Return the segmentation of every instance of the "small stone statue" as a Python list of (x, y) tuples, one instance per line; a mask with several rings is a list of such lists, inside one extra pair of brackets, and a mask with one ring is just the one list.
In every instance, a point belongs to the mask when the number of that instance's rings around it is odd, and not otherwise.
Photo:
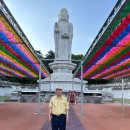
[(71, 49), (72, 45), (73, 31), (73, 26), (70, 22), (69, 24), (69, 16), (68, 11), (64, 8), (63, 7), (60, 11), (58, 19), (58, 22), (55, 23), (54, 28), (54, 32), (55, 48), (55, 60), (71, 61)]

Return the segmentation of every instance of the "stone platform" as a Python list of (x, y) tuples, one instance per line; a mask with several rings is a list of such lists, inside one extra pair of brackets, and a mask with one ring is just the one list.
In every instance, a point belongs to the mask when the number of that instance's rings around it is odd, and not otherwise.
[[(63, 90), (63, 92), (68, 92), (70, 90), (74, 90), (78, 92), (81, 92), (81, 80), (78, 78), (72, 78), (72, 75), (66, 74), (67, 75), (63, 74), (64, 75), (60, 74), (52, 74), (50, 79), (50, 77), (44, 78), (46, 79), (41, 80), (41, 91), (50, 91), (50, 89), (53, 93), (57, 87), (61, 87)], [(84, 91), (86, 87), (86, 83), (88, 82), (84, 81)]]

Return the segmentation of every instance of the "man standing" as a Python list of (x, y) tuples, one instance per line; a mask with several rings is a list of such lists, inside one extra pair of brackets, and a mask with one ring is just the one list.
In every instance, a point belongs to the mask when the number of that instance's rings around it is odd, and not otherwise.
[(62, 89), (60, 88), (56, 88), (56, 95), (51, 98), (49, 105), (50, 110), (49, 111), (49, 120), (51, 121), (52, 129), (53, 130), (66, 130), (66, 119), (68, 122), (69, 118), (68, 112), (69, 106), (67, 100), (67, 98), (62, 95)]

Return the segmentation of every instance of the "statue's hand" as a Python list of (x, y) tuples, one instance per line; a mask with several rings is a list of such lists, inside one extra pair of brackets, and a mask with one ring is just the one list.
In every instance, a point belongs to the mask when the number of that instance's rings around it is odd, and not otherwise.
[(59, 33), (59, 29), (58, 28), (54, 30), (56, 31), (54, 32)]
[(55, 33), (59, 33), (59, 27), (57, 22), (56, 22), (54, 27), (55, 29), (54, 28), (55, 32)]
[(65, 33), (60, 36), (65, 39), (70, 37), (69, 36), (67, 33)]

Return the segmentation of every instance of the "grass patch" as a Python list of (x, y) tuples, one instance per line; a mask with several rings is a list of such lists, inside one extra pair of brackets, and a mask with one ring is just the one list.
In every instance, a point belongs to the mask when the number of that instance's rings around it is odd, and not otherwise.
[(4, 96), (0, 96), (0, 102), (3, 101), (11, 100), (10, 99), (10, 97)]
[[(114, 103), (122, 103), (122, 98), (115, 98), (114, 101)], [(124, 103), (129, 104), (130, 104), (130, 99), (124, 99)]]

